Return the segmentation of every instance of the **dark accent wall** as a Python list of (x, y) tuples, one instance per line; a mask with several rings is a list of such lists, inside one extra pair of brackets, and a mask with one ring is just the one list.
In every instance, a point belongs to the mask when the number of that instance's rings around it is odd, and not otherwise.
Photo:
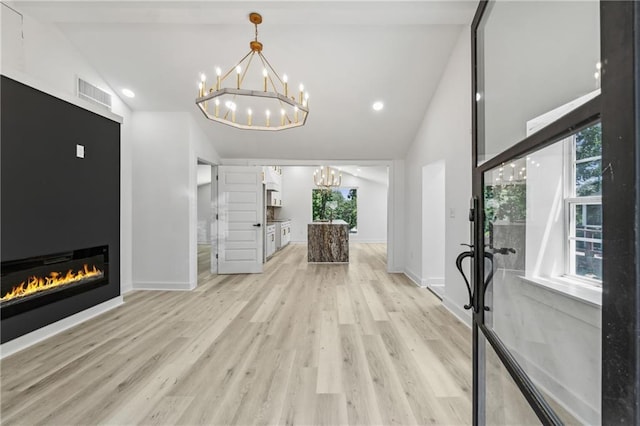
[[(107, 245), (109, 249), (109, 284), (24, 312), (1, 321), (1, 339), (3, 343), (118, 296), (120, 289), (120, 124), (6, 77), (2, 76), (0, 82), (0, 174), (1, 246), (0, 257), (3, 262), (85, 248)], [(76, 144), (84, 146), (85, 158), (76, 158)]]

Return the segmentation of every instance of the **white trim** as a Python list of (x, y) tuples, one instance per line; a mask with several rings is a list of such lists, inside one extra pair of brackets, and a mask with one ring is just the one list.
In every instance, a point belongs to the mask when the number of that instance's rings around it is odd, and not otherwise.
[(428, 285), (432, 287), (437, 287), (444, 286), (445, 284), (445, 278), (443, 277), (427, 277), (427, 278), (422, 281), (424, 281), (426, 285)]
[(133, 290), (146, 290), (169, 291), (187, 291), (192, 290), (196, 288), (196, 283), (192, 282), (133, 282)]
[(416, 274), (408, 268), (405, 267), (403, 272), (405, 276), (406, 276), (417, 286), (421, 288), (426, 288), (426, 285), (423, 285), (423, 280)]
[(350, 234), (349, 236), (350, 242), (349, 240), (350, 243), (367, 244), (386, 244), (388, 240), (376, 239), (358, 239), (354, 237), (358, 234)]
[(471, 321), (472, 321), (470, 311), (465, 310), (458, 305), (458, 302), (454, 301), (445, 296), (442, 301), (442, 305), (460, 321), (465, 324), (469, 328), (471, 328)]
[(546, 290), (586, 304), (598, 307), (602, 307), (602, 288), (565, 277), (557, 277), (551, 278), (518, 276), (523, 282)]
[(0, 345), (0, 359), (4, 358), (35, 344), (95, 317), (120, 306), (124, 303), (122, 295), (121, 295), (80, 312), (60, 320)]
[(445, 287), (444, 283), (439, 284), (435, 284), (433, 283), (427, 286), (432, 292), (434, 292), (439, 298), (443, 299), (444, 297), (445, 291)]
[(53, 88), (45, 83), (29, 75), (17, 70), (4, 66), (1, 68), (1, 74), (7, 77), (38, 90), (60, 99), (64, 101), (121, 124), (123, 123), (123, 117), (116, 114), (90, 102), (64, 92)]

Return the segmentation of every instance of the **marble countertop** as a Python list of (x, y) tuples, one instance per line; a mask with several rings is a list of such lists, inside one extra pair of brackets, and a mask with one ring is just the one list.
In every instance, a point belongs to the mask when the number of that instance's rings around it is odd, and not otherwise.
[(347, 225), (349, 224), (345, 221), (344, 220), (336, 219), (331, 222), (327, 221), (315, 221), (309, 224), (312, 225)]

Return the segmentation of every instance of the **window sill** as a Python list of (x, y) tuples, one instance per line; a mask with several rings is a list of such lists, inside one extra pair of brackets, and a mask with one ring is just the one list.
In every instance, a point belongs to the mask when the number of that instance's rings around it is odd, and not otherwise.
[(598, 307), (602, 307), (602, 288), (588, 285), (576, 280), (565, 277), (544, 278), (542, 277), (531, 277), (519, 276), (522, 281), (531, 285), (537, 286), (566, 297), (580, 302)]

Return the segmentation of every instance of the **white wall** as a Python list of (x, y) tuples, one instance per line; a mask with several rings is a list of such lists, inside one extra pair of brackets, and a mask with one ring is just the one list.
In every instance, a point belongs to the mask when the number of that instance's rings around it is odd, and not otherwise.
[(135, 112), (134, 117), (134, 156), (133, 195), (135, 200), (133, 212), (134, 235), (134, 260), (133, 287), (137, 289), (189, 289), (196, 287), (197, 267), (197, 163), (199, 158), (215, 164), (218, 160), (217, 155), (188, 113), (156, 112)]
[(440, 160), (423, 166), (422, 171), (422, 269), (423, 273), (421, 285), (428, 287), (442, 297), (444, 293), (445, 255), (442, 249), (445, 245), (446, 238), (445, 233), (446, 224), (445, 213), (446, 204), (445, 199), (446, 175), (445, 162)]
[(471, 100), (470, 28), (463, 28), (450, 57), (437, 90), (429, 106), (417, 135), (405, 158), (405, 199), (404, 205), (405, 239), (405, 257), (404, 272), (419, 284), (429, 276), (429, 271), (422, 270), (422, 166), (442, 160), (445, 166), (445, 212), (447, 212), (445, 224), (445, 246), (427, 247), (428, 250), (444, 250), (444, 305), (455, 314), (469, 322), (470, 314), (461, 307), (469, 302), (466, 287), (455, 266), (455, 258), (463, 249), (459, 243), (469, 243), (469, 231), (468, 212), (471, 193)]
[(106, 83), (99, 74), (75, 49), (57, 29), (50, 25), (45, 25), (23, 14), (24, 20), (5, 6), (1, 6), (1, 55), (0, 70), (3, 74), (82, 107), (96, 111), (97, 107), (76, 97), (76, 77), (79, 76), (106, 91), (112, 95), (112, 112), (122, 117), (121, 134), (121, 243), (120, 252), (121, 275), (121, 294), (132, 289), (132, 184), (132, 113), (128, 107)]
[[(276, 210), (277, 218), (287, 218), (292, 219), (292, 242), (307, 242), (307, 226), (312, 220), (312, 213), (311, 198), (312, 190), (316, 187), (313, 181), (313, 173), (316, 167), (308, 166), (283, 166), (282, 191), (283, 207)], [(358, 234), (350, 234), (350, 241), (357, 242), (387, 242), (387, 186), (373, 181), (359, 178), (351, 175), (343, 174), (342, 187), (348, 188), (353, 187), (358, 189)]]

